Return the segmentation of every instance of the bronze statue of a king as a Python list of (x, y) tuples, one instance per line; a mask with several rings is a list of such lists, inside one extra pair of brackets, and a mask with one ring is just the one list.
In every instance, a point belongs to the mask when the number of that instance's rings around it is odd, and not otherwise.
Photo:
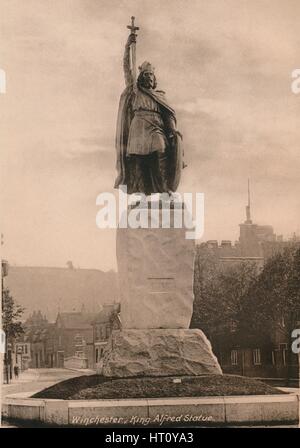
[(183, 160), (183, 152), (181, 144), (182, 136), (177, 129), (175, 112), (168, 102), (163, 91), (157, 89), (157, 82), (154, 72), (154, 67), (146, 60), (139, 68), (139, 74), (136, 80), (136, 32), (139, 28), (134, 25), (134, 17), (132, 17), (132, 24), (128, 27), (131, 31), (126, 44), (123, 64), (126, 87), (121, 96), (119, 106), (116, 137), (117, 165), (118, 174), (115, 183), (115, 188), (126, 185), (128, 194), (137, 193), (143, 193), (147, 195), (154, 193), (170, 193), (176, 191), (180, 180), (181, 170), (184, 165)]

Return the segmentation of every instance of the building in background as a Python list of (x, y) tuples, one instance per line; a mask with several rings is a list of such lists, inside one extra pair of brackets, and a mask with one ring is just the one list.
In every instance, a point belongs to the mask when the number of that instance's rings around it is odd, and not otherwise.
[(48, 351), (48, 356), (53, 355), (53, 360), (55, 360), (56, 367), (92, 368), (94, 363), (93, 360), (93, 330), (92, 321), (96, 318), (96, 313), (86, 313), (84, 309), (80, 312), (59, 312), (53, 328), (54, 336), (54, 352)]
[(18, 353), (21, 355), (21, 370), (25, 370), (28, 368), (39, 368), (46, 367), (45, 345), (48, 335), (48, 331), (49, 323), (46, 317), (38, 310), (29, 315), (23, 325), (24, 329), (24, 334), (20, 337), (18, 339), (16, 344)]
[(18, 364), (21, 372), (22, 371), (27, 370), (31, 365), (31, 346), (30, 342), (21, 342), (21, 339), (25, 339), (23, 338), (19, 338), (17, 343), (16, 341), (16, 351), (18, 358)]
[(219, 361), (224, 373), (267, 379), (273, 382), (273, 384), (286, 385), (297, 387), (299, 382), (299, 362), (298, 355), (294, 354), (291, 349), (291, 342), (284, 328), (284, 322), (278, 322), (278, 325), (273, 325), (268, 338), (263, 337), (258, 334), (251, 346), (247, 343), (243, 342), (243, 339), (234, 327), (229, 327), (214, 331), (213, 342), (214, 351)]
[(94, 363), (93, 367), (96, 368), (102, 360), (104, 349), (111, 334), (112, 330), (116, 330), (121, 329), (120, 312), (120, 304), (117, 303), (112, 305), (108, 304), (104, 305), (102, 311), (99, 312), (96, 317), (92, 322), (93, 328), (93, 334), (94, 356)]
[(295, 234), (289, 240), (284, 240), (282, 235), (278, 236), (274, 233), (274, 228), (270, 225), (258, 225), (252, 221), (251, 210), (250, 185), (248, 180), (248, 202), (246, 206), (246, 219), (243, 223), (239, 224), (240, 232), (238, 241), (233, 242), (229, 240), (222, 240), (220, 244), (215, 240), (209, 240), (197, 246), (197, 251), (201, 257), (201, 249), (206, 250), (208, 249), (224, 267), (231, 266), (245, 262), (255, 262), (260, 271), (267, 259), (286, 248), (296, 244), (300, 244), (300, 238)]
[(27, 319), (24, 324), (25, 332), (18, 340), (17, 344), (18, 350), (22, 357), (22, 368), (61, 368), (66, 367), (87, 368), (93, 366), (93, 328), (90, 322), (95, 318), (96, 314), (90, 313), (86, 313), (83, 308), (81, 312), (59, 312), (54, 323), (49, 323), (46, 317), (42, 315), (41, 311), (34, 311)]

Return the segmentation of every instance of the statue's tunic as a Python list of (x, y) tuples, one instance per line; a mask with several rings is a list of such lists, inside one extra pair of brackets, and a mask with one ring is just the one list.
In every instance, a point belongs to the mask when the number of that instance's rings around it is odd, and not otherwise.
[(164, 152), (167, 146), (167, 142), (164, 131), (164, 123), (160, 111), (159, 105), (153, 98), (139, 90), (138, 90), (133, 101), (133, 107), (134, 117), (131, 123), (129, 132), (127, 150), (127, 154), (147, 155), (155, 151)]

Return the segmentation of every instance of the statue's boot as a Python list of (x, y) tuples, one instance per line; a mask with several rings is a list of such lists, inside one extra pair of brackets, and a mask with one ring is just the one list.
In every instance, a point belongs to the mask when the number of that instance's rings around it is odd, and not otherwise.
[(158, 152), (157, 154), (155, 170), (154, 176), (155, 176), (157, 190), (161, 193), (168, 193), (169, 195), (168, 176), (168, 167), (167, 165), (168, 161), (167, 154), (166, 152), (160, 153), (162, 152)]

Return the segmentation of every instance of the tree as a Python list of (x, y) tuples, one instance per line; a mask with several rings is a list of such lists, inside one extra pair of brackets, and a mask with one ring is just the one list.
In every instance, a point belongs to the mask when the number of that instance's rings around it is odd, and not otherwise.
[(24, 312), (24, 308), (17, 304), (15, 302), (8, 289), (4, 288), (2, 296), (2, 323), (3, 329), (6, 335), (7, 340), (12, 340), (18, 337), (24, 332), (21, 320), (20, 319)]
[(287, 383), (290, 377), (291, 355), (291, 334), (298, 324), (300, 313), (300, 247), (291, 246), (287, 248), (282, 252), (276, 254), (266, 262), (263, 270), (258, 277), (251, 285), (248, 291), (240, 317), (241, 322), (254, 332), (266, 335), (271, 333), (276, 328), (280, 330), (285, 336), (288, 342), (287, 359)]
[(15, 302), (8, 289), (3, 287), (2, 294), (2, 327), (5, 333), (6, 339), (5, 361), (6, 369), (7, 383), (9, 380), (9, 365), (10, 361), (8, 355), (8, 344), (13, 341), (24, 332), (21, 320), (20, 320), (22, 315), (24, 311), (24, 308), (17, 304)]
[(248, 320), (255, 329), (265, 332), (275, 325), (280, 325), (282, 329), (287, 327), (292, 328), (296, 323), (300, 309), (300, 248), (296, 248), (290, 247), (270, 258), (266, 263), (263, 270), (249, 289), (245, 300), (242, 318)]
[(199, 246), (195, 261), (194, 294), (195, 296), (192, 326), (200, 326), (212, 340), (217, 333), (223, 333), (229, 326), (239, 328), (239, 318), (243, 305), (244, 299), (252, 282), (257, 278), (257, 265), (252, 262), (245, 262), (230, 266), (224, 266), (209, 248)]

